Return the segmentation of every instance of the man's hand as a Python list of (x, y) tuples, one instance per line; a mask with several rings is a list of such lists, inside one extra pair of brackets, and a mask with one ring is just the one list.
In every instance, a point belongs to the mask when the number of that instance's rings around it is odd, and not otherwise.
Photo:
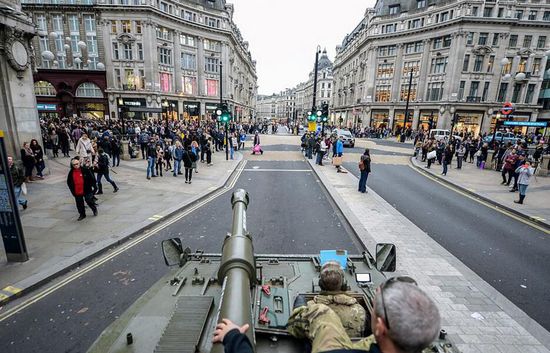
[(214, 332), (213, 343), (223, 343), (224, 338), (227, 333), (234, 329), (238, 329), (240, 332), (244, 334), (249, 328), (249, 324), (246, 324), (240, 327), (228, 319), (222, 319), (222, 322), (217, 324), (216, 328)]

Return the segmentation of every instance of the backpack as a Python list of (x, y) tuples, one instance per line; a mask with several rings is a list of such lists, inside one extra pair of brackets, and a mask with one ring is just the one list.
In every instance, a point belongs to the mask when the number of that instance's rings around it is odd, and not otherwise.
[(108, 169), (109, 163), (109, 157), (105, 153), (101, 155), (100, 155), (98, 159), (98, 167), (100, 170), (104, 170)]

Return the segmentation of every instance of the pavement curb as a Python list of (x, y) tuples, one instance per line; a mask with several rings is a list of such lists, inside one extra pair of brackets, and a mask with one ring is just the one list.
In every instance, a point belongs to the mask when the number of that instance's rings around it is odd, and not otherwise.
[[(338, 209), (348, 223), (357, 241), (362, 245), (364, 249), (370, 252), (369, 249), (375, 249), (376, 245), (376, 242), (369, 232), (365, 229), (360, 221), (351, 210), (346, 203), (338, 194), (335, 189), (326, 178), (326, 177), (317, 171), (312, 161), (304, 157), (304, 158), (320, 181), (320, 183), (331, 199), (333, 203)], [(327, 164), (328, 168), (333, 166)]]
[(550, 231), (550, 224), (539, 220), (531, 216), (497, 202), (487, 197), (483, 196), (464, 187), (447, 179), (443, 178), (435, 173), (431, 173), (427, 171), (415, 161), (415, 157), (410, 157), (410, 164), (417, 170), (423, 174), (430, 176), (444, 183), (452, 186), (467, 194), (476, 198), (484, 201), (491, 204), (496, 207), (503, 209), (515, 215), (528, 220), (533, 223), (537, 224), (545, 229)]
[(99, 242), (96, 246), (91, 248), (87, 251), (83, 251), (78, 254), (84, 255), (77, 259), (69, 259), (70, 263), (61, 267), (42, 277), (40, 273), (34, 274), (25, 279), (0, 290), (0, 305), (4, 305), (18, 299), (49, 282), (63, 275), (110, 250), (111, 248), (120, 246), (137, 235), (155, 227), (188, 208), (193, 204), (204, 200), (228, 185), (230, 181), (236, 174), (239, 169), (246, 161), (241, 153), (238, 153), (240, 160), (233, 169), (221, 182), (216, 185), (214, 189), (209, 189), (189, 199), (183, 204), (165, 210), (166, 215), (145, 225), (139, 224), (128, 231), (117, 239), (107, 239)]

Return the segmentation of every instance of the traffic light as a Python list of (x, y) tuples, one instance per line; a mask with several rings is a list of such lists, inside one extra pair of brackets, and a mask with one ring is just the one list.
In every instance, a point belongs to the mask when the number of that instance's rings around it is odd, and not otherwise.
[(322, 122), (326, 122), (328, 121), (329, 107), (327, 103), (323, 103), (321, 107), (321, 118)]
[(227, 103), (223, 103), (221, 106), (221, 110), (220, 121), (224, 123), (228, 123), (231, 119), (231, 116)]
[(311, 121), (315, 121), (316, 119), (314, 114), (312, 114), (312, 111), (308, 111), (307, 114), (307, 120), (311, 122)]

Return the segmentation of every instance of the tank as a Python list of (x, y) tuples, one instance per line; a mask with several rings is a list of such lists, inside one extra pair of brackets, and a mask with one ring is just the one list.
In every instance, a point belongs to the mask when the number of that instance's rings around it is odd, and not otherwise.
[[(376, 259), (367, 251), (360, 254), (350, 254), (342, 249), (322, 251), (318, 254), (304, 255), (272, 254), (254, 254), (253, 239), (247, 228), (246, 212), (250, 199), (245, 190), (239, 189), (234, 192), (231, 198), (233, 217), (231, 232), (224, 238), (220, 254), (210, 254), (185, 248), (180, 238), (173, 238), (162, 242), (162, 251), (166, 265), (173, 267), (173, 271), (160, 280), (137, 300), (126, 312), (106, 329), (89, 349), (88, 353), (170, 353), (223, 352), (223, 345), (211, 343), (216, 324), (226, 317), (240, 326), (247, 323), (251, 326), (247, 334), (256, 352), (284, 353), (303, 352), (304, 343), (290, 336), (286, 330), (288, 320), (292, 312), (293, 302), (298, 294), (310, 299), (320, 292), (318, 284), (319, 274), (322, 264), (327, 260), (338, 261), (344, 269), (347, 293), (355, 298), (366, 310), (368, 316), (372, 311), (372, 304), (376, 288), (387, 279), (383, 273), (395, 271), (396, 259), (396, 247), (392, 244), (376, 244)], [(443, 330), (440, 335), (425, 352), (459, 353)], [(371, 334), (366, 327), (363, 337)], [(362, 337), (351, 337), (356, 341)]]

